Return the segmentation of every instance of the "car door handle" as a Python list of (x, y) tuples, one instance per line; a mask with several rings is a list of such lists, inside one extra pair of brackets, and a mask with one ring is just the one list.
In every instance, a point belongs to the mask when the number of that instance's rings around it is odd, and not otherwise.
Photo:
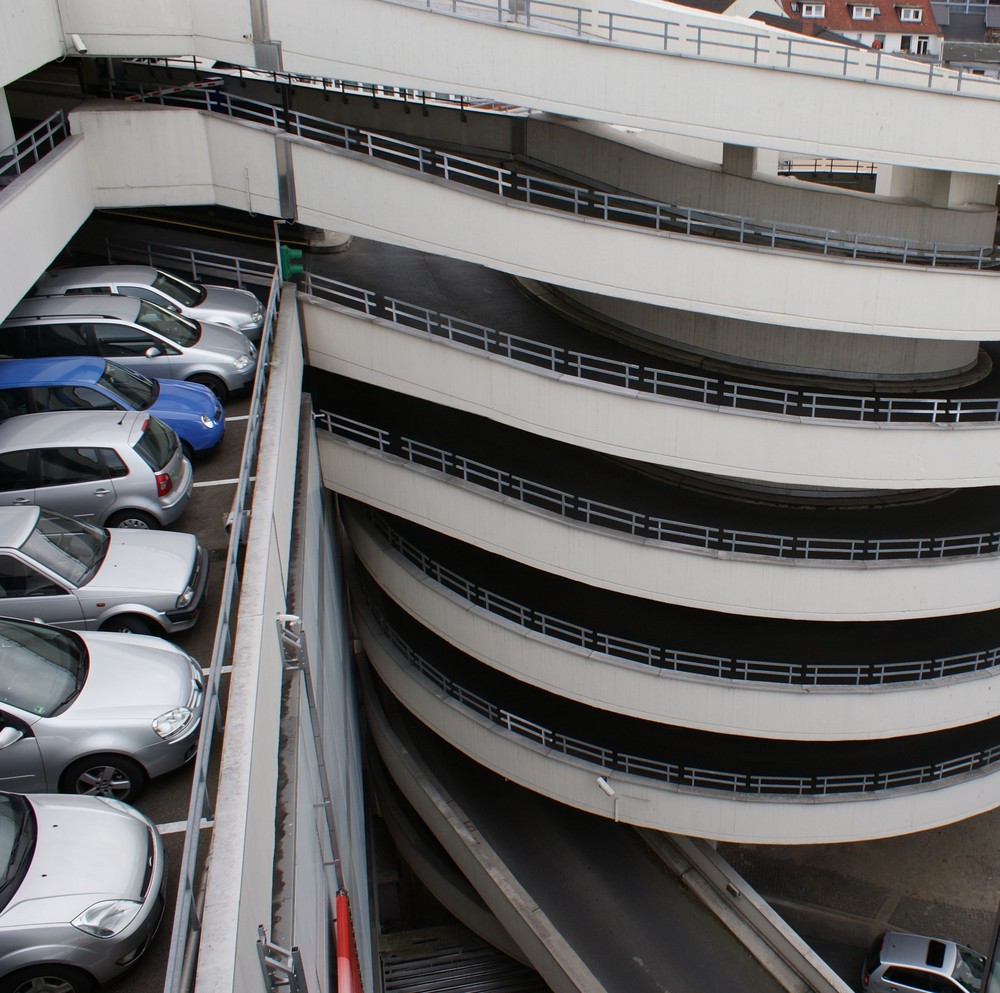
[(98, 497), (102, 497), (110, 494), (111, 490), (105, 487), (101, 487), (94, 490), (94, 495)]
[(32, 498), (26, 497), (15, 497), (12, 502), (15, 505), (28, 505), (33, 502)]

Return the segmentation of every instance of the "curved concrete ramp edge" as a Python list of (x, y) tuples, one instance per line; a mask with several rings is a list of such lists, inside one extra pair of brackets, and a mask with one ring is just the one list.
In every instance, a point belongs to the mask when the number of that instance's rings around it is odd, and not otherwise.
[(362, 675), (368, 724), (377, 748), (388, 771), (404, 795), (465, 875), (474, 885), (494, 914), (518, 944), (531, 964), (555, 993), (605, 993), (605, 989), (558, 933), (459, 807), (444, 791), (431, 773), (419, 760), (416, 751), (390, 728), (384, 712), (376, 704), (377, 697), (366, 675)]
[(853, 993), (851, 989), (706, 841), (637, 828), (637, 832), (663, 862), (690, 890), (744, 945), (765, 969), (773, 975), (789, 993)]

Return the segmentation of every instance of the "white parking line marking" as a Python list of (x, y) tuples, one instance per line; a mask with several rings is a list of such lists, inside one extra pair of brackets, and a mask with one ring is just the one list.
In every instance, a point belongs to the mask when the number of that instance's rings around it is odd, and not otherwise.
[[(186, 831), (187, 821), (177, 821), (164, 824), (157, 824), (157, 830), (162, 835), (181, 833)], [(202, 819), (200, 826), (203, 829), (212, 827), (214, 822), (207, 819)]]
[[(230, 665), (223, 665), (220, 669), (221, 674), (231, 673), (233, 667), (230, 663)], [(202, 675), (208, 676), (210, 672), (210, 668), (202, 667)]]
[(235, 478), (195, 482), (191, 485), (195, 488), (224, 485), (236, 485), (239, 481), (239, 477)]
[(250, 416), (248, 415), (241, 415), (227, 416), (226, 419), (228, 423), (248, 421)]

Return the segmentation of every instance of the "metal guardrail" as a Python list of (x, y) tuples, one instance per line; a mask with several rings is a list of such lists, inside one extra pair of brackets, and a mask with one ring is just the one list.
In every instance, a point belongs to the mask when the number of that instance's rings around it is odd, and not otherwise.
[(0, 190), (10, 184), (28, 169), (36, 164), (59, 144), (69, 136), (69, 128), (64, 111), (59, 110), (8, 147), (0, 149)]
[[(800, 797), (863, 794), (898, 789), (912, 790), (940, 784), (943, 780), (992, 768), (1000, 761), (1000, 744), (932, 763), (897, 769), (874, 770), (837, 774), (771, 775), (701, 767), (682, 762), (635, 755), (607, 746), (572, 737), (511, 711), (458, 683), (421, 655), (394, 629), (373, 600), (369, 590), (363, 585), (360, 599), (383, 634), (406, 662), (453, 700), (497, 726), (550, 750), (595, 764), (606, 774), (623, 773), (684, 787), (738, 795)], [(790, 742), (790, 751), (801, 746)]]
[(1000, 398), (889, 397), (811, 392), (670, 370), (569, 349), (540, 340), (490, 328), (330, 278), (306, 272), (299, 285), (306, 294), (454, 345), (477, 349), (511, 362), (575, 379), (637, 391), (669, 401), (681, 401), (721, 408), (760, 412), (794, 419), (904, 424), (908, 426), (1000, 423)]
[[(212, 819), (212, 807), (208, 778), (215, 731), (222, 729), (219, 693), (223, 665), (233, 648), (240, 585), (239, 566), (252, 499), (251, 478), (257, 455), (263, 418), (264, 396), (281, 284), (276, 266), (271, 265), (271, 279), (264, 319), (264, 329), (258, 350), (258, 366), (251, 398), (247, 426), (236, 491), (228, 519), (229, 537), (219, 613), (206, 687), (202, 727), (194, 769), (183, 851), (180, 859), (178, 891), (163, 993), (180, 993), (190, 988), (196, 961), (197, 945), (195, 939), (201, 925), (198, 907), (198, 886), (201, 878), (198, 854), (203, 818)], [(204, 254), (203, 263), (219, 268), (221, 256), (178, 249), (177, 254), (190, 254), (194, 263)], [(231, 278), (239, 267), (236, 259), (228, 258)], [(251, 260), (239, 260), (245, 272)], [(197, 267), (192, 265), (191, 273), (196, 279)]]
[(823, 157), (810, 158), (780, 159), (778, 165), (778, 174), (783, 175), (829, 175), (827, 174), (862, 176), (875, 176), (878, 171), (877, 163), (845, 159)]
[(228, 279), (241, 289), (251, 289), (255, 286), (272, 288), (276, 264), (254, 259), (172, 245), (155, 244), (105, 236), (103, 246), (109, 264), (128, 262), (147, 265), (154, 268), (180, 269), (196, 281), (209, 277)]
[(568, 213), (576, 217), (629, 225), (652, 231), (710, 238), (760, 247), (792, 250), (832, 257), (869, 260), (892, 264), (989, 269), (1000, 264), (991, 246), (928, 242), (770, 221), (662, 202), (623, 193), (597, 190), (525, 175), (514, 170), (449, 153), (213, 89), (179, 90), (172, 87), (168, 93), (138, 91), (130, 95), (145, 102), (195, 107), (284, 130), (292, 134), (479, 190), (511, 202)]
[(511, 501), (542, 509), (563, 519), (681, 548), (692, 548), (717, 554), (765, 556), (788, 560), (855, 562), (943, 561), (953, 558), (995, 556), (1000, 552), (1000, 531), (947, 535), (888, 538), (835, 537), (777, 534), (728, 528), (666, 518), (577, 495), (443, 449), (330, 411), (316, 410), (317, 423), (326, 430), (345, 439), (393, 456), (403, 461), (473, 485)]
[(927, 681), (992, 669), (1000, 663), (1000, 645), (978, 651), (928, 659), (862, 663), (847, 661), (835, 663), (789, 662), (743, 658), (687, 651), (621, 637), (547, 613), (484, 587), (432, 558), (394, 529), (384, 516), (368, 508), (373, 524), (395, 550), (429, 579), (468, 603), (522, 627), (589, 653), (593, 652), (658, 669), (718, 679), (796, 686), (868, 686)]
[(962, 69), (951, 70), (934, 63), (860, 47), (856, 48), (785, 32), (772, 32), (637, 15), (541, 0), (390, 0), (396, 3), (500, 25), (514, 24), (526, 30), (552, 34), (585, 42), (599, 41), (628, 48), (638, 48), (669, 56), (694, 57), (719, 62), (753, 65), (780, 70), (932, 90), (938, 92), (1000, 99), (999, 82)]

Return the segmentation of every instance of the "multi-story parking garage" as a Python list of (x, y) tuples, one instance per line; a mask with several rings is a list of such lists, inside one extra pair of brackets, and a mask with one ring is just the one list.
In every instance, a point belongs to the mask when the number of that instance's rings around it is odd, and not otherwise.
[[(6, 112), (0, 115), (0, 224), (11, 245), (0, 282), (0, 313), (8, 313), (94, 209), (209, 204), (300, 223), (345, 249), (282, 310), (270, 407), (274, 491), (254, 504), (254, 522), (266, 520), (257, 603), (242, 652), (273, 663), (288, 646), (274, 617), (294, 609), (314, 657), (336, 660), (353, 646), (333, 620), (342, 580), (332, 556), (291, 575), (291, 468), (303, 382), (315, 414), (315, 449), (305, 431), (297, 531), (316, 554), (326, 529), (343, 529), (351, 552), (345, 574), (369, 699), (397, 704), (455, 750), (530, 791), (611, 820), (713, 840), (796, 843), (885, 837), (948, 823), (996, 807), (1000, 730), (997, 700), (1000, 599), (1000, 374), (995, 369), (1000, 273), (995, 255), (998, 83), (682, 9), (622, 1), (607, 7), (441, 5), (354, 0), (338, 5), (225, 0), (134, 11), (85, 0), (8, 8), (0, 58)], [(219, 960), (202, 957), (206, 990), (231, 981), (260, 902), (270, 898), (274, 826), (257, 823), (276, 795), (278, 708), (262, 717), (280, 671), (244, 666), (234, 683), (204, 925)], [(337, 770), (339, 857), (312, 838), (313, 864), (339, 864), (335, 887), (357, 894), (364, 858), (356, 778)], [(778, 152), (876, 162), (874, 194), (777, 177)], [(220, 81), (149, 63), (168, 56), (218, 60)], [(326, 686), (337, 701), (351, 699), (348, 674), (333, 667)], [(337, 757), (357, 757), (358, 728), (348, 723)], [(322, 492), (342, 498), (324, 517)]]

